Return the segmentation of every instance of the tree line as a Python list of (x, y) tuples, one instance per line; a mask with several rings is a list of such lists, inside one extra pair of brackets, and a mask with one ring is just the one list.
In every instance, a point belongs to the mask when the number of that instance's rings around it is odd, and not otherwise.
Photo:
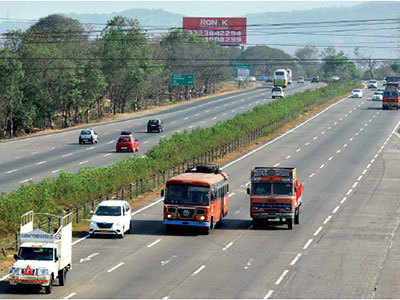
[[(272, 74), (273, 70), (282, 66), (291, 67), (295, 74), (309, 74), (321, 72), (334, 72), (338, 69), (352, 77), (356, 72), (354, 64), (340, 53), (331, 53), (331, 56), (343, 58), (340, 63), (308, 65), (302, 62), (302, 58), (312, 57), (315, 53), (305, 50), (305, 54), (297, 56), (296, 60), (284, 51), (264, 46), (242, 47), (226, 47), (179, 29), (171, 30), (161, 36), (159, 42), (153, 44), (136, 19), (118, 16), (110, 20), (97, 36), (93, 36), (90, 26), (81, 23), (77, 20), (59, 15), (51, 15), (41, 19), (25, 31), (15, 30), (4, 33), (0, 50), (0, 138), (15, 136), (49, 128), (68, 127), (95, 119), (101, 119), (106, 111), (113, 114), (142, 110), (149, 106), (175, 102), (215, 92), (217, 85), (236, 76), (232, 72), (232, 64), (243, 61), (251, 65), (251, 74), (258, 76)], [(170, 86), (170, 74), (194, 74), (195, 84), (191, 87), (182, 87)]]

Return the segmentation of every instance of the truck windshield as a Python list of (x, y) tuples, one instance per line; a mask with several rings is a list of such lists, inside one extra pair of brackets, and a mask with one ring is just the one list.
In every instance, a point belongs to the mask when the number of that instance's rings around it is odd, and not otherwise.
[(95, 214), (95, 215), (102, 216), (121, 216), (121, 207), (119, 206), (99, 206), (96, 211)]
[(270, 195), (271, 193), (271, 188), (272, 184), (269, 182), (258, 182), (252, 184), (252, 194), (255, 195)]
[(37, 260), (52, 261), (53, 259), (53, 249), (51, 248), (44, 248), (22, 247), (19, 249), (19, 253), (18, 255), (20, 259), (25, 260)]
[(186, 204), (205, 205), (209, 205), (210, 188), (205, 186), (199, 186), (183, 184), (168, 184), (166, 189), (165, 202), (167, 204)]
[(293, 192), (292, 185), (291, 183), (274, 183), (273, 189), (274, 193), (274, 194), (279, 195), (292, 195)]

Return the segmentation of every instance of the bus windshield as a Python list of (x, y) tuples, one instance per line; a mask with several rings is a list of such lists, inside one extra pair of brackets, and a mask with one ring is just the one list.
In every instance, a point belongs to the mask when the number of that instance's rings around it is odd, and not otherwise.
[(165, 198), (165, 204), (184, 204), (205, 205), (209, 205), (210, 195), (210, 188), (206, 186), (199, 186), (183, 184), (167, 184)]

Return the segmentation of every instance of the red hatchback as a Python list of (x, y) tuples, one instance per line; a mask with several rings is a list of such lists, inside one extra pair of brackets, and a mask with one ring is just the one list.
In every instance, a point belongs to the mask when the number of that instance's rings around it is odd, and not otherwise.
[(129, 135), (130, 136), (120, 136), (116, 145), (116, 152), (128, 151), (131, 152), (138, 152), (139, 150), (138, 140)]

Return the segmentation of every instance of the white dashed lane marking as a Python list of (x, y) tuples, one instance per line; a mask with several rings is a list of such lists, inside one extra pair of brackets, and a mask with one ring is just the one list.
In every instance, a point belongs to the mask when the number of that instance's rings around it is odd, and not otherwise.
[(205, 267), (205, 265), (201, 265), (203, 266), (200, 266), (197, 270), (193, 272), (191, 276), (194, 276), (201, 272)]
[(282, 281), (289, 271), (290, 270), (284, 270), (282, 274), (275, 283), (275, 285), (279, 285)]
[(296, 265), (296, 263), (301, 256), (303, 254), (299, 253), (298, 253), (295, 258), (291, 261), (290, 265), (293, 266), (295, 263)]
[(109, 273), (115, 270), (125, 264), (123, 263), (125, 262), (122, 262), (118, 264), (112, 268), (107, 271)]
[(329, 216), (324, 220), (323, 224), (327, 224), (325, 223), (329, 222), (329, 220), (333, 217)]
[(313, 240), (314, 239), (309, 239), (305, 245), (304, 245), (303, 249), (305, 250), (309, 247)]

